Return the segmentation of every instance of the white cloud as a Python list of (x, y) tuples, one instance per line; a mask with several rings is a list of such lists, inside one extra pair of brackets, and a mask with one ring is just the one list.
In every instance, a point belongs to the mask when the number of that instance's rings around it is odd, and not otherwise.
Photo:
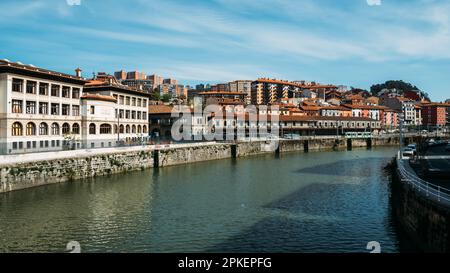
[(368, 5), (371, 6), (380, 6), (382, 3), (382, 1), (380, 0), (366, 0)]

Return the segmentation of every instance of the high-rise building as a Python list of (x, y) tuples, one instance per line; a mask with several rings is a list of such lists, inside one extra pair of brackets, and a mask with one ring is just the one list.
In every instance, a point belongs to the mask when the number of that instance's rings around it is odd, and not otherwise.
[(163, 80), (163, 84), (165, 84), (178, 85), (178, 81), (176, 79), (170, 78), (165, 79)]
[(119, 71), (118, 71), (114, 73), (115, 78), (119, 81), (125, 80), (127, 77), (127, 72), (123, 70)]
[(153, 83), (153, 89), (154, 89), (158, 88), (162, 83), (163, 85), (164, 78), (161, 76), (153, 74), (153, 75), (148, 76), (147, 79), (147, 80), (151, 80)]
[(146, 77), (145, 73), (142, 73), (138, 71), (132, 71), (127, 73), (127, 79), (132, 80), (145, 80), (146, 78)]

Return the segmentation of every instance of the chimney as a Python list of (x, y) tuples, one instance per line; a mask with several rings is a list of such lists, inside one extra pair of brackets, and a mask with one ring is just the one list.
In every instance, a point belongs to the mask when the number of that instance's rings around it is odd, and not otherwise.
[(81, 78), (82, 75), (81, 74), (82, 70), (78, 67), (79, 68), (75, 69), (76, 75), (77, 77)]

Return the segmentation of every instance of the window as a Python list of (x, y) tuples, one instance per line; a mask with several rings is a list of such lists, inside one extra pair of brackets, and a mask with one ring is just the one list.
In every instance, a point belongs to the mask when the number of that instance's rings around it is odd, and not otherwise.
[(40, 102), (39, 105), (39, 114), (46, 115), (48, 114), (48, 103), (44, 102)]
[(126, 133), (129, 134), (130, 132), (130, 126), (128, 125), (126, 125)]
[(64, 86), (62, 88), (62, 97), (65, 98), (70, 98), (70, 87)]
[(124, 116), (124, 110), (119, 110), (119, 118), (123, 118)]
[(137, 114), (137, 119), (141, 119), (141, 111), (138, 111)]
[(31, 149), (31, 145), (32, 147), (31, 142), (31, 141), (27, 141), (27, 149)]
[(64, 123), (62, 126), (62, 133), (63, 135), (71, 133), (70, 132), (70, 125), (68, 123)]
[(147, 100), (145, 99), (144, 98), (142, 107), (147, 107)]
[(147, 126), (145, 125), (144, 124), (142, 132), (145, 133), (147, 133)]
[(132, 99), (132, 106), (136, 106), (136, 99), (134, 96)]
[(123, 135), (124, 131), (124, 126), (122, 125), (120, 125), (120, 133), (122, 133)]
[(78, 88), (73, 88), (72, 91), (72, 98), (75, 99), (79, 99), (80, 97), (80, 89)]
[(135, 134), (136, 132), (136, 126), (134, 125), (132, 125), (132, 133)]
[(127, 96), (126, 99), (126, 105), (130, 105), (130, 97)]
[(59, 124), (57, 123), (53, 123), (52, 126), (52, 135), (59, 135)]
[(89, 134), (96, 134), (96, 125), (92, 123), (89, 125)]
[(36, 127), (34, 123), (30, 122), (26, 125), (26, 135), (30, 136), (32, 135), (36, 135)]
[(125, 118), (128, 119), (130, 119), (130, 110), (126, 110), (125, 114)]
[(95, 106), (90, 106), (90, 114), (93, 115), (95, 114)]
[(12, 136), (22, 136), (23, 132), (23, 128), (21, 123), (17, 122), (16, 122), (12, 124)]
[(132, 111), (131, 113), (131, 117), (132, 119), (136, 119), (136, 111)]
[(13, 142), (12, 149), (15, 150), (19, 147), (17, 145), (18, 143), (17, 142)]
[(51, 105), (51, 115), (59, 115), (59, 104), (53, 103)]
[(142, 131), (141, 125), (138, 125), (137, 129), (137, 133), (139, 133), (139, 135)]
[(39, 83), (39, 95), (48, 95), (48, 90), (49, 84), (45, 83)]
[(51, 88), (51, 96), (58, 97), (60, 96), (59, 91), (60, 93), (60, 86), (58, 85), (52, 85)]
[(79, 105), (73, 105), (72, 108), (72, 115), (75, 116), (79, 116), (80, 114), (80, 110)]
[(101, 124), (100, 127), (100, 134), (111, 134), (112, 132), (112, 128), (110, 124)]
[(17, 79), (13, 78), (12, 85), (12, 91), (15, 92), (23, 92), (23, 80), (19, 79)]
[(137, 106), (140, 107), (141, 107), (142, 101), (143, 100), (139, 98), (138, 100), (137, 98)]
[(70, 115), (70, 105), (66, 104), (62, 104), (62, 115), (66, 116)]
[(118, 95), (117, 94), (113, 94), (114, 99), (115, 97), (116, 103), (120, 102), (118, 100)]
[(21, 100), (12, 100), (12, 113), (22, 113), (23, 111), (22, 107), (23, 103), (23, 101)]
[(27, 101), (26, 104), (26, 113), (29, 114), (36, 114), (36, 102), (32, 101)]
[(26, 88), (26, 93), (31, 94), (36, 94), (36, 92), (37, 82), (33, 81), (27, 81)]
[(119, 96), (119, 104), (123, 105), (124, 103), (124, 96)]
[(118, 132), (118, 126), (116, 125), (114, 125), (114, 133), (117, 134)]
[(143, 112), (142, 117), (143, 120), (146, 120), (147, 118), (147, 113), (145, 112)]
[(48, 135), (48, 126), (47, 124), (43, 122), (43, 123), (40, 124), (39, 129), (39, 135)]
[(75, 134), (80, 134), (80, 127), (78, 123), (74, 123), (76, 124), (73, 124), (72, 129), (72, 133)]

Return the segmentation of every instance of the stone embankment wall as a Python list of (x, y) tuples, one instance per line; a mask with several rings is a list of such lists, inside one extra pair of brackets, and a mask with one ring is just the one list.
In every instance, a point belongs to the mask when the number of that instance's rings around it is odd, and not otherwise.
[[(234, 157), (242, 157), (266, 153), (272, 153), (300, 151), (314, 151), (328, 149), (350, 149), (354, 147), (363, 147), (368, 146), (368, 140), (352, 140), (349, 148), (349, 141), (344, 139), (322, 138), (312, 138), (308, 140), (282, 140), (277, 147), (270, 142), (242, 142), (237, 144), (225, 143), (219, 143), (184, 145), (173, 145), (156, 149), (155, 147), (111, 148), (104, 151), (97, 151), (91, 150), (84, 152), (80, 150), (71, 152), (66, 151), (52, 154), (52, 158), (43, 154), (39, 157), (22, 155), (10, 156), (2, 156), (0, 166), (0, 193), (43, 185), (93, 177), (120, 173), (154, 167), (161, 167), (203, 161), (222, 159)], [(396, 141), (378, 140), (372, 140), (371, 146), (377, 146), (393, 144)]]
[(450, 208), (427, 197), (422, 194), (419, 194), (417, 188), (412, 187), (406, 183), (401, 181), (401, 175), (396, 170), (396, 163), (393, 163), (393, 170), (392, 195), (392, 207), (395, 214), (395, 218), (398, 222), (400, 227), (419, 248), (426, 252), (433, 252), (446, 253), (450, 252)]

